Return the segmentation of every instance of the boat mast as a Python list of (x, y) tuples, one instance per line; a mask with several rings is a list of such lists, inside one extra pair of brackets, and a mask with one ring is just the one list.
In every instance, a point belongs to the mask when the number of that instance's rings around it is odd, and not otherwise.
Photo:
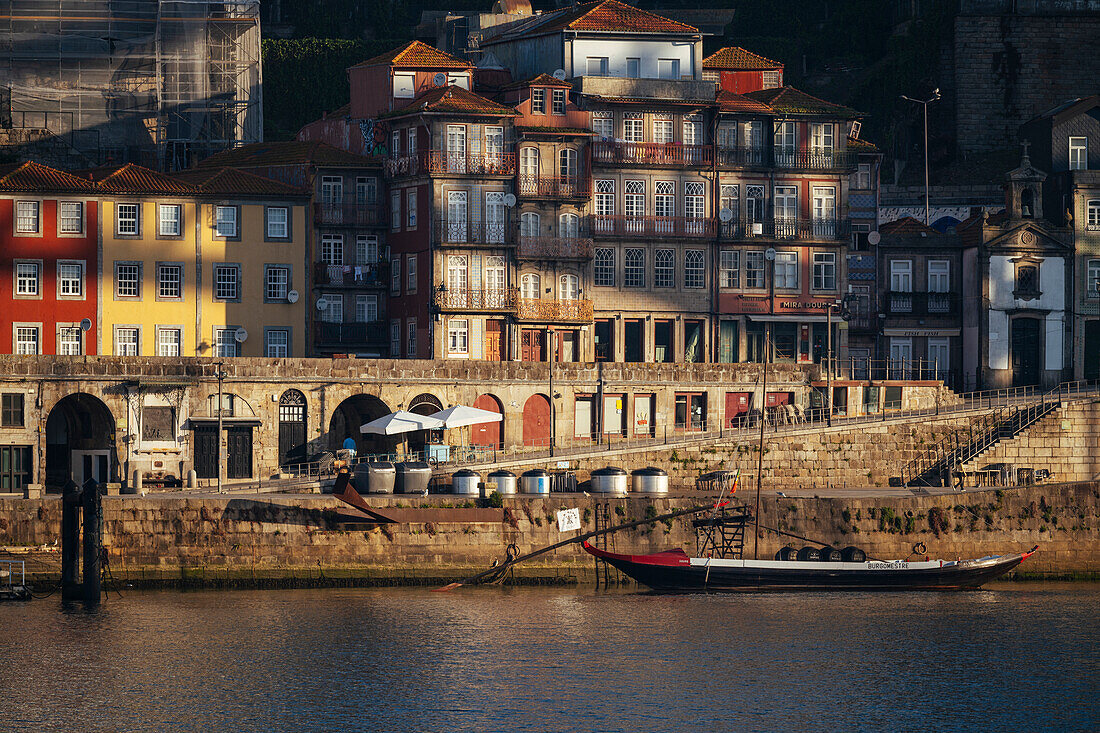
[(758, 464), (756, 486), (756, 497), (754, 517), (754, 560), (758, 559), (759, 521), (764, 443), (764, 437), (766, 420), (767, 396), (766, 388), (767, 368), (770, 356), (770, 323), (765, 325), (765, 337), (763, 361), (763, 369), (761, 395), (760, 435), (758, 449)]

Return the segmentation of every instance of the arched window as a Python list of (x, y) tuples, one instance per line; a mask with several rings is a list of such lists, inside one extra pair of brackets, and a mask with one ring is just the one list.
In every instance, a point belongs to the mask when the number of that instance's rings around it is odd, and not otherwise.
[(534, 147), (523, 147), (520, 152), (520, 176), (537, 176), (539, 171), (539, 158), (538, 149)]
[(540, 231), (540, 215), (535, 212), (525, 212), (521, 214), (520, 223), (520, 235), (526, 237), (535, 237), (539, 235)]
[(559, 237), (569, 239), (576, 239), (579, 235), (579, 218), (576, 214), (570, 213), (564, 213), (559, 216)]
[(521, 297), (527, 299), (538, 299), (540, 296), (540, 276), (536, 274), (524, 274), (521, 278)]
[(560, 277), (559, 282), (559, 299), (564, 300), (576, 300), (579, 296), (579, 279), (576, 275), (570, 274), (565, 274)]
[(559, 175), (563, 178), (575, 178), (578, 172), (577, 159), (578, 161), (576, 149), (567, 148), (559, 151)]

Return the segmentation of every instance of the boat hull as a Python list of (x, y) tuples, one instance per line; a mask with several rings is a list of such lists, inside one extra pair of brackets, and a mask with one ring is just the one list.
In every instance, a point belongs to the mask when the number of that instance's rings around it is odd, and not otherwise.
[(732, 560), (690, 558), (680, 550), (641, 556), (623, 555), (594, 548), (586, 542), (582, 545), (587, 552), (607, 562), (638, 582), (655, 590), (665, 592), (731, 592), (785, 590), (834, 591), (958, 590), (976, 588), (1009, 572), (1035, 551), (963, 561), (885, 562), (872, 561), (863, 563)]

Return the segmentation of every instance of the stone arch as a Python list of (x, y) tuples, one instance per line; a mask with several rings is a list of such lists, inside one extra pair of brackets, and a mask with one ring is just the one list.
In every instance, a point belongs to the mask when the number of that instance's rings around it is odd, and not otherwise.
[(120, 467), (115, 440), (115, 419), (107, 405), (100, 398), (81, 392), (68, 395), (57, 402), (48, 414), (45, 429), (45, 484), (52, 489), (60, 489), (70, 478), (80, 483), (90, 477), (103, 481), (118, 481)]
[[(503, 448), (504, 424), (504, 419), (500, 421), (476, 424), (470, 427), (470, 441), (471, 445), (497, 449)], [(473, 407), (501, 414), (503, 418), (504, 412), (503, 403), (495, 395), (486, 393), (479, 396), (474, 402)]]
[(523, 443), (525, 447), (549, 448), (551, 438), (551, 404), (549, 399), (545, 394), (537, 393), (528, 398), (524, 404), (522, 425)]
[(332, 451), (339, 450), (347, 438), (351, 438), (355, 441), (357, 451), (359, 455), (393, 452), (400, 441), (400, 436), (370, 435), (359, 432), (362, 425), (392, 412), (391, 408), (376, 395), (357, 394), (343, 400), (333, 412), (329, 426), (328, 449)]
[[(410, 399), (407, 410), (416, 414), (428, 416), (443, 410), (442, 402), (431, 393), (422, 393)], [(433, 430), (431, 431), (418, 431), (410, 433), (406, 436), (408, 450), (413, 453), (423, 452), (427, 443), (441, 443), (443, 439), (443, 430)]]
[(287, 389), (279, 398), (279, 466), (306, 462), (308, 457), (307, 428), (308, 405), (305, 395), (298, 389)]

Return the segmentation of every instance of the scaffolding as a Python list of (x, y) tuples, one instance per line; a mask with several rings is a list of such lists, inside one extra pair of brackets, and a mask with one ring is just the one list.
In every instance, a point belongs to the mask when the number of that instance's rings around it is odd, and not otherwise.
[(189, 167), (193, 162), (221, 150), (262, 140), (262, 111), (259, 0), (212, 2), (205, 0), (0, 0), (0, 35), (6, 62), (0, 65), (1, 106), (0, 127), (38, 129), (64, 140), (90, 163), (134, 162), (168, 171)]

